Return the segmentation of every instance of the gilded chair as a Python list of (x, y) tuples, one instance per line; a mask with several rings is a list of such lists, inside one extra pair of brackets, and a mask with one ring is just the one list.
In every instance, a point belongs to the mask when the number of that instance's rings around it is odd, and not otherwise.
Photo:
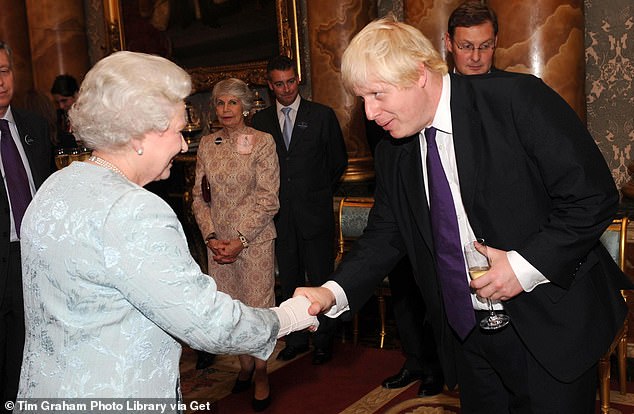
[[(620, 395), (624, 395), (627, 393), (626, 370), (626, 362), (627, 340), (629, 311), (628, 317), (614, 339), (608, 350), (599, 361), (598, 365), (599, 375), (599, 395), (601, 403), (601, 414), (607, 414), (610, 410), (610, 359), (612, 354), (616, 351), (617, 363), (619, 374)], [(602, 236), (601, 240), (615, 261), (623, 272), (625, 269), (625, 250), (627, 239), (628, 218), (615, 219)]]
[[(367, 223), (369, 213), (374, 203), (374, 199), (370, 197), (345, 197), (339, 202), (338, 217), (338, 242), (336, 260), (337, 265), (343, 257), (350, 249), (355, 240), (362, 235)], [(386, 332), (386, 313), (385, 296), (390, 296), (390, 290), (386, 278), (376, 289), (375, 293), (378, 303), (380, 322), (379, 347), (383, 349)], [(359, 321), (358, 314), (355, 314), (353, 321), (353, 342), (356, 346), (358, 342), (359, 328)]]

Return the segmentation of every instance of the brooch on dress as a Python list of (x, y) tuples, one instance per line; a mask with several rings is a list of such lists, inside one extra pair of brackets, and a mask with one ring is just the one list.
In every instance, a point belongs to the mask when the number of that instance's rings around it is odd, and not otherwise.
[(236, 142), (236, 151), (240, 154), (248, 154), (252, 153), (254, 136), (250, 135), (242, 134), (244, 135), (239, 136)]

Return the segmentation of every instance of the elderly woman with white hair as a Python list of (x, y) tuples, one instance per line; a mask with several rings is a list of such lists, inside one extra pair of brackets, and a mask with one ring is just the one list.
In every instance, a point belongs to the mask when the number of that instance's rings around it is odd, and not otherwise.
[(254, 309), (217, 290), (214, 280), (203, 273), (190, 255), (184, 233), (175, 213), (163, 200), (143, 188), (147, 183), (169, 177), (173, 156), (188, 149), (180, 131), (185, 125), (185, 108), (183, 100), (190, 92), (191, 82), (187, 72), (165, 59), (140, 53), (119, 52), (102, 59), (87, 74), (70, 114), (74, 132), (94, 151), (92, 157), (84, 162), (76, 162), (52, 175), (42, 186), (26, 212), (22, 227), (23, 280), (27, 335), (18, 398), (159, 398), (171, 403), (180, 399), (179, 378), (180, 340), (194, 348), (216, 353), (249, 354), (265, 360), (272, 352), (277, 338), (291, 330), (307, 328), (316, 323), (307, 313), (307, 301), (282, 303), (279, 308)]

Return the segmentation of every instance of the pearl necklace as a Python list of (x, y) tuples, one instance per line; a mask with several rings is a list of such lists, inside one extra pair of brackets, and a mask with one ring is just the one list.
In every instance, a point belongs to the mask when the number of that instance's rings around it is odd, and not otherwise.
[(117, 167), (115, 165), (104, 159), (94, 155), (93, 155), (88, 158), (88, 160), (96, 164), (111, 170), (112, 171), (119, 174), (125, 178), (127, 179), (127, 176)]

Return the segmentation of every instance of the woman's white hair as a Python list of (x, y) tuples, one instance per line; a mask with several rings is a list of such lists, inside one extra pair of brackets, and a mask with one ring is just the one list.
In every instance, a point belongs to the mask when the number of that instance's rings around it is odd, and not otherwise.
[(115, 150), (127, 144), (132, 138), (139, 137), (150, 131), (166, 131), (179, 106), (191, 91), (191, 79), (188, 73), (172, 62), (162, 57), (135, 52), (121, 51), (110, 55), (98, 62), (86, 75), (81, 85), (77, 100), (69, 112), (73, 133), (91, 149), (106, 149)]
[(253, 105), (254, 97), (254, 93), (244, 81), (236, 78), (228, 78), (215, 84), (212, 90), (211, 99), (212, 104), (215, 108), (218, 98), (223, 95), (232, 95), (239, 99), (242, 105), (242, 109), (249, 112)]

